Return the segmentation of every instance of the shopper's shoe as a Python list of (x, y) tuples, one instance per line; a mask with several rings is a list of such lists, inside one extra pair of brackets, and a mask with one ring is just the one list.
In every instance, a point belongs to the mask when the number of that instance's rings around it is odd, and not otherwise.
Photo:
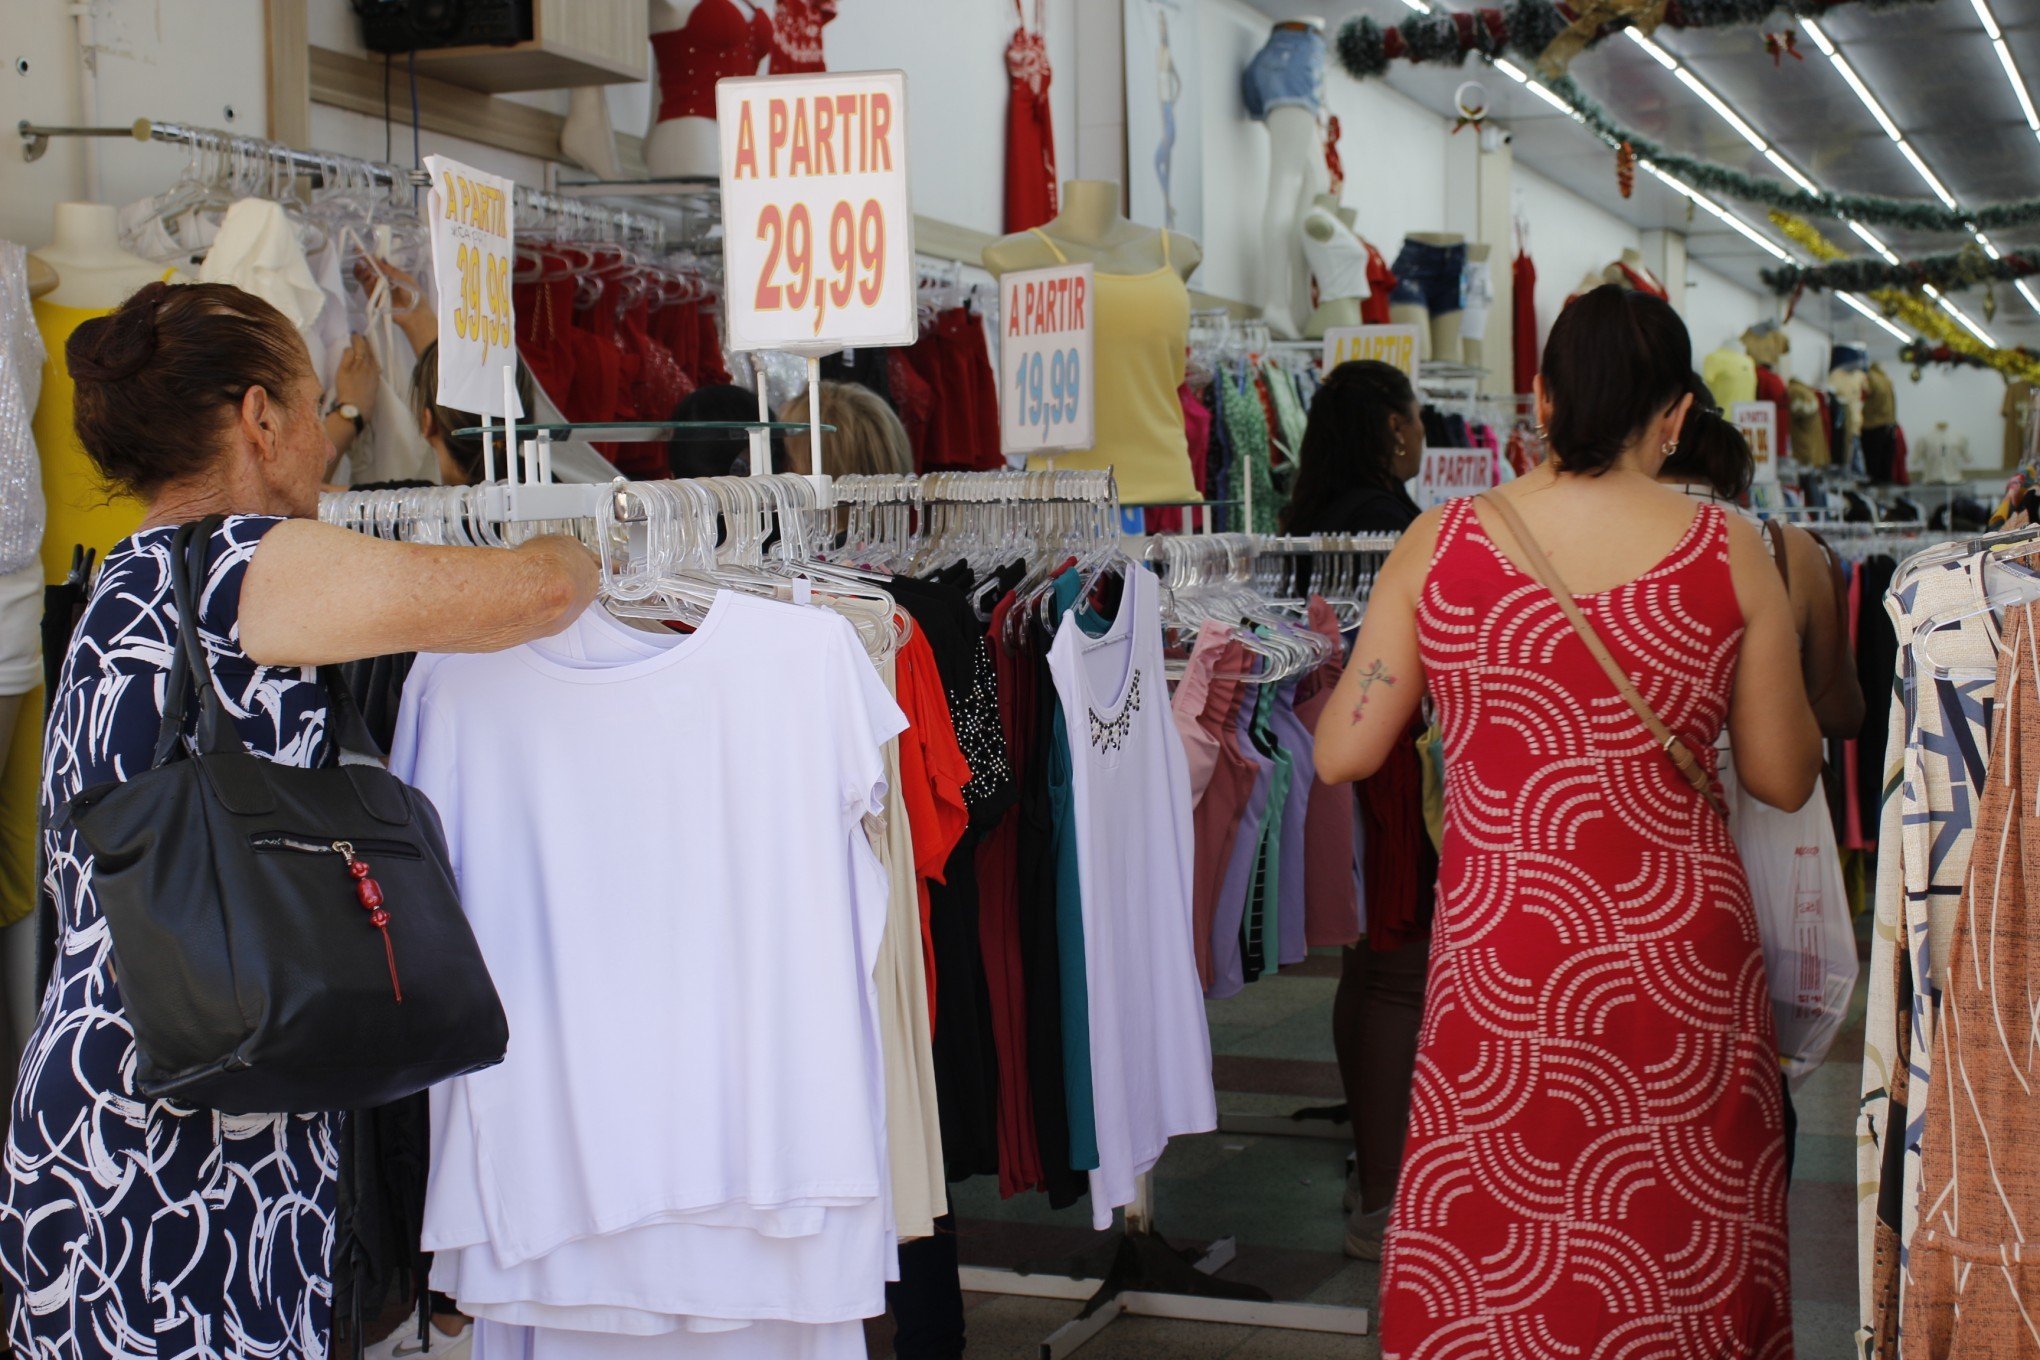
[(1360, 1186), (1357, 1168), (1349, 1164), (1342, 1202), (1343, 1211), (1349, 1216), (1358, 1208), (1360, 1200)]
[(364, 1360), (471, 1360), (475, 1327), (471, 1323), (454, 1336), (444, 1333), (435, 1325), (428, 1324), (425, 1343), (421, 1346), (415, 1319), (402, 1325), (388, 1337), (363, 1351)]
[(1379, 1209), (1363, 1212), (1356, 1207), (1349, 1217), (1345, 1233), (1344, 1251), (1349, 1258), (1378, 1262), (1382, 1257), (1383, 1240), (1390, 1215), (1390, 1206), (1385, 1206)]

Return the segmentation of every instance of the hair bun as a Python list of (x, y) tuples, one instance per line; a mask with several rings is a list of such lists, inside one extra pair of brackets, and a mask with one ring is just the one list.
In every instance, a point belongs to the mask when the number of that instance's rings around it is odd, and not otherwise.
[(109, 315), (84, 322), (73, 332), (66, 345), (66, 360), (74, 382), (117, 383), (133, 377), (150, 363), (158, 349), (157, 310), (169, 288), (165, 282), (155, 281), (145, 285)]

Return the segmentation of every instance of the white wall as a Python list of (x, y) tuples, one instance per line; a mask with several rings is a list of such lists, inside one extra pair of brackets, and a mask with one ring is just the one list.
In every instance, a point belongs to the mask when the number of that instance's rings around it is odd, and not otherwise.
[(1923, 370), (1921, 382), (1912, 383), (1910, 366), (1897, 357), (1898, 345), (1886, 337), (1871, 346), (1871, 351), (1893, 382), (1898, 419), (1910, 440), (1926, 434), (1937, 422), (1946, 421), (1951, 431), (1968, 437), (1972, 467), (1980, 472), (1999, 470), (2002, 464), (2004, 423), (2002, 411), (2006, 382), (1996, 371), (1970, 367), (1931, 366)]

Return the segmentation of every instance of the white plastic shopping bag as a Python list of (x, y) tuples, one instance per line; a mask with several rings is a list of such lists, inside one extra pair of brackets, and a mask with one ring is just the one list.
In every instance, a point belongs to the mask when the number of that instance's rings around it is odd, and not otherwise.
[(1803, 807), (1790, 813), (1763, 803), (1745, 791), (1734, 773), (1732, 756), (1720, 747), (1722, 784), (1731, 815), (1730, 826), (1747, 873), (1764, 952), (1781, 1064), (1795, 1091), (1819, 1068), (1841, 1027), (1858, 973), (1856, 945), (1831, 821), (1824, 794), (1818, 786)]

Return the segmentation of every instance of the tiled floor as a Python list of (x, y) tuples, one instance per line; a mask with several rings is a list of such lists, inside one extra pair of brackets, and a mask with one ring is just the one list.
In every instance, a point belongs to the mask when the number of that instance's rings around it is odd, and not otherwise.
[[(1155, 1191), (1159, 1227), (1172, 1242), (1191, 1247), (1228, 1234), (1238, 1242), (1238, 1257), (1222, 1277), (1258, 1285), (1277, 1299), (1375, 1308), (1378, 1267), (1346, 1260), (1341, 1251), (1344, 1142), (1314, 1137), (1239, 1136), (1221, 1133), (1175, 1140), (1157, 1173)], [(1791, 1205), (1798, 1360), (1844, 1360), (1851, 1355), (1856, 1299), (1854, 1125), (1862, 1028), (1861, 986), (1853, 1015), (1827, 1064), (1797, 1096), (1800, 1128)], [(1278, 1115), (1340, 1099), (1329, 1029), (1337, 960), (1328, 954), (1209, 1007), (1222, 1112)], [(1380, 1354), (1374, 1340), (1133, 1317), (1115, 1322), (1079, 1353), (1087, 1360), (1219, 1360), (1367, 1360)], [(1089, 1229), (1088, 1205), (1053, 1213), (1039, 1195), (1001, 1202), (990, 1180), (953, 1187), (965, 1264), (1052, 1267), (1103, 1240)], [(1076, 1303), (973, 1294), (967, 1296), (969, 1354), (976, 1360), (1035, 1360), (1040, 1340), (1079, 1312)], [(873, 1357), (890, 1356), (890, 1322), (880, 1318), (871, 1327)]]

